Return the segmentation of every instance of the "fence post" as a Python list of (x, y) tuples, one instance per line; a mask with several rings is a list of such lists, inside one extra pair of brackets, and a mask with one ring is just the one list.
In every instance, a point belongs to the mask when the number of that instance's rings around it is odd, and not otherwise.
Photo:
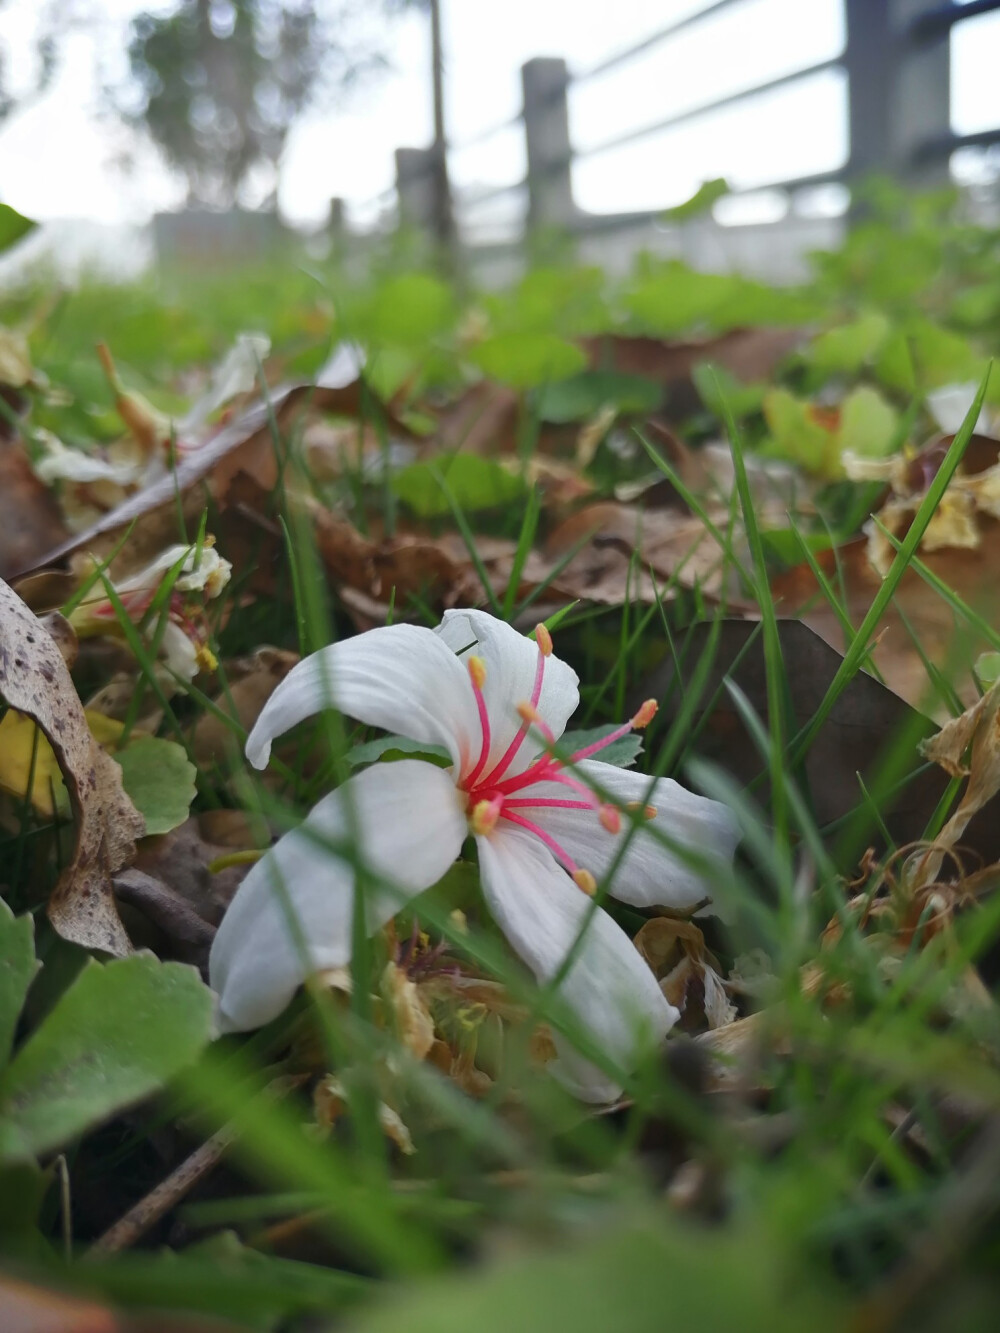
[(571, 225), (578, 214), (572, 196), (571, 166), (572, 150), (570, 138), (567, 93), (569, 80), (566, 62), (559, 58), (534, 58), (522, 66), (523, 114), (527, 156), (528, 184), (528, 222), (531, 227), (563, 227)]
[(400, 222), (405, 225), (429, 232), (434, 226), (436, 208), (436, 183), (437, 169), (435, 149), (399, 148), (395, 150), (396, 186)]
[(850, 172), (854, 178), (870, 172), (887, 172), (917, 184), (931, 185), (948, 178), (947, 154), (924, 158), (920, 152), (922, 145), (943, 142), (950, 135), (950, 53), (948, 29), (935, 29), (932, 35), (918, 37), (913, 27), (922, 15), (937, 7), (936, 0), (846, 0), (847, 42), (845, 61), (849, 76)]
[(894, 17), (899, 35), (900, 54), (896, 84), (893, 130), (894, 152), (903, 169), (917, 184), (932, 185), (949, 181), (949, 156), (946, 151), (926, 158), (920, 156), (920, 146), (944, 142), (951, 137), (950, 110), (950, 28), (939, 28), (926, 38), (917, 36), (913, 26), (922, 15), (938, 7), (936, 0), (893, 0)]

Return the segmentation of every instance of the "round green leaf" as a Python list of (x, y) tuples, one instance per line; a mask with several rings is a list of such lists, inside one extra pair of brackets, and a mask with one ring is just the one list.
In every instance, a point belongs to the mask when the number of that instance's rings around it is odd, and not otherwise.
[(123, 769), (123, 787), (146, 820), (146, 835), (167, 833), (185, 821), (196, 792), (197, 770), (189, 761), (182, 747), (175, 742), (144, 736), (113, 756)]
[(471, 360), (488, 376), (517, 389), (527, 389), (577, 374), (586, 367), (586, 356), (579, 347), (554, 335), (540, 332), (501, 333), (480, 343), (470, 354)]

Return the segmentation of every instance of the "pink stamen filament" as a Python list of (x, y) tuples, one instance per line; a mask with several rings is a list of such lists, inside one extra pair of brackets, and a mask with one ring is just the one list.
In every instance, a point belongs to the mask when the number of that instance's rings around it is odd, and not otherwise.
[(475, 765), (461, 785), (467, 790), (471, 790), (474, 786), (487, 762), (491, 746), (491, 731), (488, 713), (482, 689), (477, 680), (474, 672), (470, 669), (469, 676), (478, 710), (481, 729), (482, 741), (480, 753)]
[(559, 862), (573, 875), (579, 873), (579, 868), (558, 841), (540, 827), (531, 821), (509, 811), (506, 802), (499, 817), (526, 829), (539, 838), (550, 850)]
[[(544, 755), (520, 775), (495, 783), (496, 790), (505, 796), (539, 781), (559, 781), (571, 785), (580, 785), (562, 771), (564, 764), (575, 764), (606, 748), (632, 731), (635, 725), (634, 720), (630, 720), (601, 739), (576, 752), (564, 760), (549, 754)], [(596, 807), (600, 802), (595, 798), (593, 803)]]
[[(489, 722), (482, 694), (473, 680), (472, 687), (476, 692), (476, 704), (479, 708), (479, 718), (483, 734), (483, 747), (480, 751), (476, 765), (463, 781), (463, 788), (468, 792), (479, 778), (489, 755)], [(526, 721), (521, 723), (516, 735), (504, 751), (500, 759), (486, 775), (480, 785), (495, 786), (497, 778), (507, 771), (531, 726), (531, 722)], [(539, 657), (535, 665), (535, 682), (531, 689), (531, 706), (536, 709), (541, 697), (541, 684), (545, 677), (545, 654), (539, 647)]]
[(566, 799), (544, 798), (515, 798), (504, 802), (502, 809), (540, 807), (592, 810), (594, 806), (592, 801), (575, 801)]

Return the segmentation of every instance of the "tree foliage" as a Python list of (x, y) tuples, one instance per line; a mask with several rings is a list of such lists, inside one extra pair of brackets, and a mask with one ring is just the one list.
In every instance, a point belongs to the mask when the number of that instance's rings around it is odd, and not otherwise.
[(118, 108), (129, 122), (145, 130), (188, 183), (190, 202), (222, 208), (244, 198), (256, 202), (274, 194), (278, 164), (292, 125), (307, 107), (383, 64), (376, 42), (365, 36), (362, 12), (351, 0), (215, 0), (183, 0), (167, 14), (142, 13), (131, 24), (128, 52), (131, 86), (118, 100)]

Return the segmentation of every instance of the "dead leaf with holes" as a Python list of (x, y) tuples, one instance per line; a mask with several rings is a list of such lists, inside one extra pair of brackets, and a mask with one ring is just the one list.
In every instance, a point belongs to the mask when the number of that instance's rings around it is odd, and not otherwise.
[(142, 836), (146, 824), (122, 788), (120, 768), (92, 737), (82, 706), (61, 653), (41, 623), (6, 583), (0, 581), (0, 694), (10, 708), (35, 721), (52, 747), (64, 779), (76, 821), (76, 841), (73, 857), (60, 876), (48, 904), (48, 915), (59, 934), (76, 944), (121, 956), (130, 952), (131, 946), (114, 904), (111, 876), (134, 857), (136, 839)]

